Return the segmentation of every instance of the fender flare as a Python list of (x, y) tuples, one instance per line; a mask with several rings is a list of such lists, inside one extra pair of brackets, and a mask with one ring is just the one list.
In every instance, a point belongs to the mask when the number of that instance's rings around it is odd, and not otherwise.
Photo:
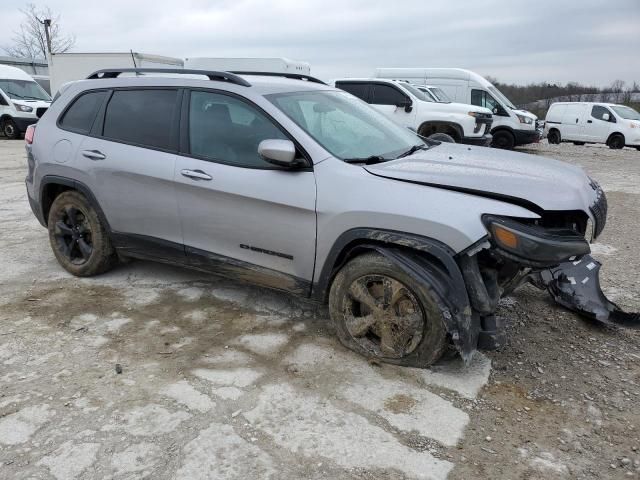
[(83, 183), (73, 179), (65, 177), (53, 175), (45, 175), (40, 182), (39, 197), (39, 208), (46, 227), (47, 219), (47, 212), (43, 203), (45, 188), (49, 185), (61, 185), (66, 186), (83, 194), (87, 199), (90, 204), (96, 211), (101, 221), (109, 233), (111, 230), (110, 225), (99, 203), (89, 187)]
[(421, 123), (418, 128), (416, 132), (420, 133), (423, 127), (429, 125), (440, 125), (450, 127), (455, 131), (458, 137), (458, 141), (465, 137), (464, 130), (461, 125), (457, 123), (449, 121), (439, 120), (428, 120)]
[(502, 130), (508, 131), (509, 133), (515, 137), (514, 129), (512, 127), (504, 125), (499, 125), (491, 129), (490, 133), (494, 136), (495, 132)]
[(324, 301), (327, 297), (334, 276), (349, 259), (365, 251), (375, 251), (383, 255), (419, 282), (434, 292), (442, 312), (446, 328), (456, 348), (466, 363), (470, 361), (476, 348), (480, 329), (480, 317), (472, 308), (463, 276), (455, 258), (455, 252), (446, 245), (438, 240), (418, 235), (387, 230), (368, 228), (356, 228), (344, 232), (334, 243), (327, 257), (317, 282), (313, 285), (312, 294), (317, 300)]

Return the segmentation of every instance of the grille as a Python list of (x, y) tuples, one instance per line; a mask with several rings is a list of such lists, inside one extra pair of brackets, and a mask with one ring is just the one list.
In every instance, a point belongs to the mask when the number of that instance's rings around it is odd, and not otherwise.
[(594, 232), (594, 238), (598, 237), (605, 227), (606, 222), (608, 205), (605, 193), (600, 186), (593, 182), (592, 186), (596, 192), (597, 197), (595, 202), (589, 207), (595, 219)]

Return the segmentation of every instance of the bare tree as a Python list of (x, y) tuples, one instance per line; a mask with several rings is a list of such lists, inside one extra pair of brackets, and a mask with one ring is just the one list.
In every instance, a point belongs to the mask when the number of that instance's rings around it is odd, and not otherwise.
[(13, 45), (9, 46), (4, 46), (3, 49), (9, 56), (29, 58), (47, 58), (47, 42), (44, 21), (46, 19), (51, 19), (50, 35), (51, 49), (52, 53), (61, 53), (70, 50), (75, 44), (75, 36), (71, 35), (64, 35), (60, 29), (60, 14), (54, 14), (48, 6), (41, 8), (32, 3), (28, 3), (25, 8), (20, 10), (24, 14), (24, 18), (17, 31), (15, 31), (12, 39)]

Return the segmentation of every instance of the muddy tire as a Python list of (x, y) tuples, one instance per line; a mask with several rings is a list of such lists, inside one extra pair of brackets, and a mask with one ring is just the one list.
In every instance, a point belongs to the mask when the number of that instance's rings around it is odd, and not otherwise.
[(613, 134), (609, 139), (607, 143), (610, 149), (622, 149), (625, 145), (625, 139), (623, 135), (619, 134)]
[(515, 138), (513, 134), (506, 130), (499, 130), (494, 133), (492, 138), (491, 147), (495, 148), (502, 149), (510, 150), (514, 148), (515, 144)]
[(20, 134), (19, 130), (17, 126), (13, 120), (9, 118), (3, 120), (0, 126), (3, 135), (9, 139), (20, 139)]
[(95, 210), (81, 193), (76, 191), (65, 191), (56, 198), (50, 208), (48, 219), (48, 227), (50, 244), (56, 258), (62, 267), (75, 276), (86, 277), (103, 273), (111, 269), (117, 263), (117, 257), (107, 230), (100, 220)]
[(559, 131), (554, 129), (555, 130), (552, 130), (548, 133), (547, 138), (549, 144), (560, 144), (561, 142), (561, 136)]
[(440, 359), (447, 349), (448, 341), (444, 320), (433, 295), (426, 286), (420, 284), (385, 257), (376, 253), (367, 253), (353, 259), (338, 272), (331, 287), (329, 298), (329, 309), (339, 340), (344, 346), (365, 356), (379, 361), (398, 365), (425, 368)]
[(455, 143), (455, 139), (451, 136), (447, 134), (443, 133), (436, 133), (429, 135), (427, 138), (431, 140), (442, 142), (453, 143)]

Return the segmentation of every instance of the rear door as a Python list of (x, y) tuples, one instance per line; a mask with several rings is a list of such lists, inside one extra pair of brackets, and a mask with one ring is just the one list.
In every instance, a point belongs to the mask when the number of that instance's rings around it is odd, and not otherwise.
[[(616, 119), (612, 112), (606, 107), (598, 105), (591, 106), (589, 113), (585, 133), (585, 137), (586, 141), (600, 143), (605, 143), (608, 138)], [(606, 120), (604, 118), (608, 114), (610, 119)]]
[(142, 89), (115, 89), (109, 93), (93, 126), (90, 135), (85, 136), (76, 155), (80, 170), (87, 173), (85, 181), (97, 199), (105, 214), (118, 244), (126, 245), (130, 250), (139, 250), (144, 254), (168, 260), (169, 254), (184, 258), (181, 227), (178, 217), (177, 200), (173, 183), (179, 136), (179, 123), (181, 90), (169, 88), (146, 88)]
[(562, 124), (561, 134), (563, 140), (580, 141), (584, 141), (585, 135), (584, 130), (586, 105), (577, 103), (575, 104), (569, 104), (568, 103), (561, 120)]
[(244, 99), (222, 92), (207, 90), (194, 90), (186, 94), (183, 110), (182, 152), (176, 161), (175, 178), (180, 214), (188, 259), (195, 266), (210, 269), (279, 289), (307, 293), (312, 278), (315, 255), (316, 227), (316, 186), (312, 169), (293, 171), (281, 169), (264, 161), (257, 153), (259, 143), (266, 139), (289, 139), (287, 135), (266, 113)]
[(375, 108), (386, 115), (400, 125), (407, 127), (414, 127), (414, 121), (417, 105), (414, 105), (408, 113), (405, 108), (400, 106), (404, 102), (411, 102), (410, 97), (395, 86), (390, 84), (373, 83), (369, 103)]

